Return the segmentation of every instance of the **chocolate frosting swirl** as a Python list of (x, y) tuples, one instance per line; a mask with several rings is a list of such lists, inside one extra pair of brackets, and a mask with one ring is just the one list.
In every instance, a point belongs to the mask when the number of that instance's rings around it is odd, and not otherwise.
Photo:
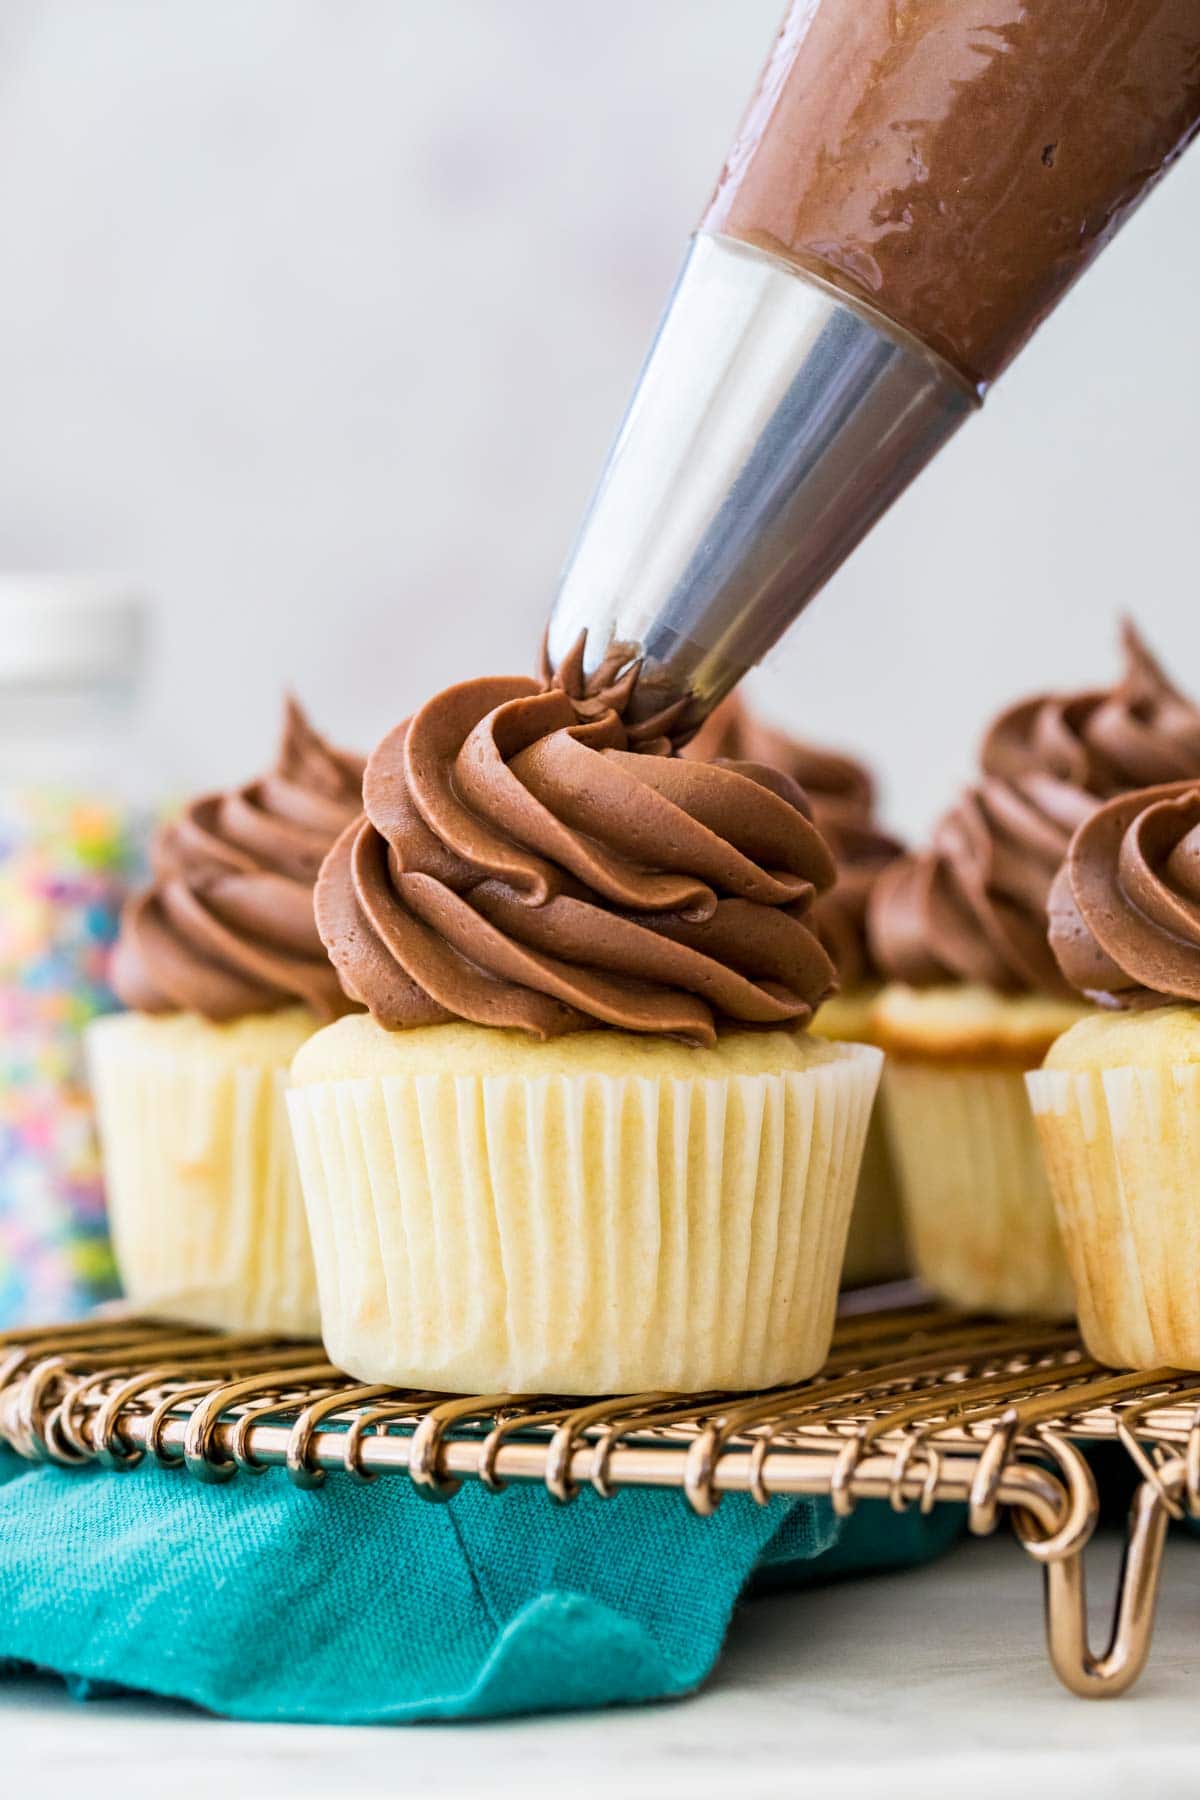
[(833, 986), (833, 969), (811, 926), (812, 899), (833, 880), (832, 858), (789, 777), (750, 763), (713, 765), (678, 758), (662, 718), (625, 723), (635, 680), (582, 682), (581, 663), (572, 657), (550, 686), (519, 677), (472, 680), (444, 691), (383, 740), (368, 761), (364, 784), (365, 818), (343, 834), (322, 869), (315, 901), (320, 932), (345, 989), (389, 1029), (456, 1020), (523, 1029), (541, 1037), (603, 1026), (711, 1043), (721, 1027), (803, 1025)]
[(1097, 809), (1076, 831), (1050, 895), (1050, 943), (1064, 975), (1073, 986), (1101, 1004), (1125, 1007), (1171, 999), (1200, 1002), (1200, 784), (1193, 780), (1162, 785), (1118, 797)]
[(867, 767), (841, 752), (795, 739), (756, 718), (736, 692), (720, 705), (700, 729), (685, 754), (717, 759), (746, 759), (783, 770), (802, 787), (811, 804), (813, 819), (833, 853), (837, 872), (835, 886), (815, 901), (812, 918), (819, 937), (834, 963), (841, 989), (848, 989), (879, 978), (866, 930), (869, 898), (880, 873), (903, 851), (900, 843), (880, 828), (875, 818), (875, 788)]
[(869, 927), (876, 958), (889, 976), (919, 986), (959, 980), (984, 983), (1000, 991), (1070, 992), (1048, 943), (1047, 909), (1050, 891), (1073, 833), (1106, 798), (1149, 784), (1200, 776), (1200, 709), (1175, 689), (1128, 622), (1123, 629), (1126, 672), (1113, 689), (1026, 699), (1000, 715), (985, 737), (981, 755), (982, 777), (938, 823), (928, 849), (895, 862), (879, 880), (869, 906)]
[(351, 1009), (316, 931), (313, 889), (323, 859), (342, 830), (360, 813), (363, 759), (330, 746), (313, 729), (296, 702), (288, 698), (279, 757), (271, 772), (233, 792), (202, 795), (158, 833), (152, 851), (153, 882), (125, 906), (112, 966), (113, 986), (124, 1005), (148, 1013), (192, 1010), (214, 1021), (226, 1021), (303, 1002), (325, 1020)]

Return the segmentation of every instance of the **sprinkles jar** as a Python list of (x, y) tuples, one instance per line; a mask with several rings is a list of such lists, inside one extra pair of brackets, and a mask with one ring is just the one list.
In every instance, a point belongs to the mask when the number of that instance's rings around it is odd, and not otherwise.
[(140, 868), (143, 834), (137, 811), (129, 802), (132, 729), (143, 636), (142, 603), (108, 584), (53, 577), (0, 577), (0, 1326), (73, 1317), (117, 1291), (107, 1236), (98, 1147), (82, 1052), (82, 1028), (115, 1005), (106, 977), (121, 903)]

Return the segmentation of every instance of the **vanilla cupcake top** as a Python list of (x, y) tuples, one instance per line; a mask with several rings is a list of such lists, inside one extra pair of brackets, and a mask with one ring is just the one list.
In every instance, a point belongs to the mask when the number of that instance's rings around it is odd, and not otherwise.
[(840, 987), (845, 990), (879, 978), (866, 930), (869, 897), (881, 872), (902, 853), (902, 844), (880, 828), (875, 816), (875, 785), (864, 764), (843, 753), (794, 738), (757, 720), (735, 692), (715, 710), (688, 746), (685, 754), (710, 759), (747, 759), (783, 770), (802, 787), (810, 802), (813, 819), (832, 851), (837, 869), (835, 887), (818, 897), (813, 910), (814, 925), (835, 966)]
[(190, 1010), (218, 1023), (301, 1003), (326, 1020), (350, 1009), (316, 931), (312, 892), (322, 861), (339, 834), (361, 811), (362, 758), (332, 747), (315, 732), (294, 700), (287, 700), (279, 756), (271, 772), (232, 792), (203, 795), (157, 834), (152, 851), (153, 882), (125, 905), (112, 966), (112, 984), (124, 1005), (150, 1014)]
[(1200, 782), (1186, 781), (1152, 787), (1112, 800), (1095, 811), (1075, 833), (1050, 897), (1050, 943), (1064, 976), (1073, 986), (1101, 1004), (1122, 1007), (1159, 1003), (1166, 999), (1200, 1002)]
[(981, 753), (982, 777), (937, 824), (928, 850), (899, 859), (881, 876), (869, 904), (869, 928), (876, 957), (888, 976), (918, 987), (965, 979), (1004, 992), (1070, 993), (1048, 941), (1047, 902), (1073, 833), (1102, 802), (1117, 794), (1152, 784), (1200, 776), (1200, 709), (1172, 686), (1131, 625), (1122, 629), (1127, 670), (1114, 688), (1065, 696), (1044, 694), (1022, 702), (1002, 714), (986, 735)]
[(712, 1044), (721, 1028), (803, 1025), (834, 986), (833, 968), (812, 927), (812, 902), (834, 879), (833, 861), (793, 780), (754, 763), (714, 764), (681, 759), (671, 738), (678, 708), (637, 723), (631, 705), (638, 671), (607, 669), (585, 684), (579, 648), (548, 684), (518, 677), (477, 679), (444, 690), (383, 740), (368, 761), (364, 783), (365, 818), (344, 832), (321, 871), (316, 902), (319, 930), (346, 990), (389, 1030), (458, 1020), (523, 1030), (542, 1038), (603, 1026)]

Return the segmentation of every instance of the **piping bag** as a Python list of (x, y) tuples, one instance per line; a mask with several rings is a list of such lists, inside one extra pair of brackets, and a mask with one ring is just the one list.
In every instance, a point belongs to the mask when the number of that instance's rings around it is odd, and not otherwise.
[(888, 507), (981, 404), (988, 388), (1192, 138), (1200, 124), (1200, 0), (794, 0), (691, 245), (563, 574), (547, 633), (547, 660), (556, 667), (586, 632), (584, 671), (641, 661), (634, 706), (648, 712), (686, 700), (677, 734), (682, 739), (769, 649)]

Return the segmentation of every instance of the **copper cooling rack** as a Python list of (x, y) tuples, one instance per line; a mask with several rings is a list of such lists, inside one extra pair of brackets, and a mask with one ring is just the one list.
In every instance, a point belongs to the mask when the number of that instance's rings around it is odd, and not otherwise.
[[(885, 1499), (897, 1511), (961, 1502), (972, 1532), (989, 1533), (1006, 1514), (1025, 1553), (1043, 1567), (1048, 1653), (1060, 1680), (1081, 1697), (1118, 1695), (1135, 1682), (1148, 1657), (1168, 1520), (1200, 1514), (1200, 1377), (1169, 1370), (1117, 1375), (1090, 1361), (1071, 1327), (1034, 1322), (978, 1320), (926, 1305), (855, 1310), (840, 1320), (829, 1360), (818, 1378), (792, 1388), (732, 1396), (649, 1393), (590, 1402), (545, 1396), (454, 1396), (356, 1384), (327, 1362), (319, 1345), (248, 1335), (233, 1336), (121, 1316), (0, 1335), (0, 1438), (26, 1458), (128, 1471), (148, 1458), (211, 1483), (278, 1465), (301, 1487), (317, 1487), (329, 1474), (361, 1481), (405, 1475), (429, 1500), (448, 1501), (465, 1479), (496, 1490), (512, 1481), (540, 1482), (560, 1504), (588, 1485), (607, 1498), (620, 1487), (678, 1488), (698, 1514), (711, 1514), (726, 1494), (825, 1496), (843, 1516), (863, 1499)], [(1100, 1512), (1096, 1482), (1082, 1447), (1104, 1442), (1122, 1446), (1138, 1474), (1110, 1640), (1099, 1655), (1089, 1647), (1083, 1557)]]

